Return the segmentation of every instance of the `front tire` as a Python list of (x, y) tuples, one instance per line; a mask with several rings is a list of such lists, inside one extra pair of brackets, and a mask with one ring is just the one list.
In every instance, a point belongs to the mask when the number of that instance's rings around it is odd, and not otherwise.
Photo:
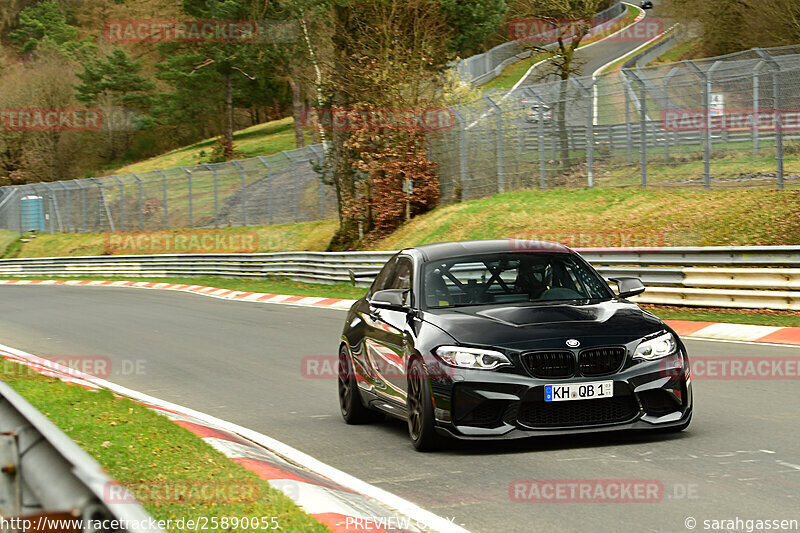
[(408, 388), (407, 403), (409, 435), (413, 445), (419, 451), (430, 451), (440, 448), (442, 444), (442, 437), (436, 433), (434, 426), (433, 405), (428, 377), (420, 359), (414, 359), (408, 371)]
[(338, 391), (340, 411), (344, 420), (347, 424), (362, 424), (381, 420), (382, 414), (372, 410), (365, 406), (362, 401), (355, 378), (355, 374), (350, 357), (348, 348), (343, 345), (340, 349), (337, 369), (338, 379)]

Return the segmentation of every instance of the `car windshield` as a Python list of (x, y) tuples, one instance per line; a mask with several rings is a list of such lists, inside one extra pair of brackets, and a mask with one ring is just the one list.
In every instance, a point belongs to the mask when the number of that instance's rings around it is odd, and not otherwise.
[(611, 299), (614, 295), (602, 278), (589, 266), (572, 254), (562, 253), (521, 253), (484, 254), (428, 262), (424, 267), (423, 300), (428, 308), (440, 308), (488, 304), (529, 302), (542, 304), (567, 301), (603, 300)]

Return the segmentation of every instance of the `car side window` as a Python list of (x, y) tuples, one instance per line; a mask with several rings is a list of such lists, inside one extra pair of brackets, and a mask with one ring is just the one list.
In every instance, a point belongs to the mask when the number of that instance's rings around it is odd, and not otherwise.
[(411, 261), (405, 258), (400, 258), (397, 263), (392, 282), (389, 288), (396, 289), (410, 290), (411, 286), (412, 266)]
[(394, 258), (385, 264), (383, 268), (379, 273), (372, 285), (369, 293), (372, 294), (377, 291), (391, 288), (391, 284), (393, 280), (395, 268), (397, 264), (397, 258)]

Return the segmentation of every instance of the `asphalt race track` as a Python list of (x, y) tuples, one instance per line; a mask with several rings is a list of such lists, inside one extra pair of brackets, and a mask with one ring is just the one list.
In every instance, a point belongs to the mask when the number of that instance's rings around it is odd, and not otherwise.
[[(632, 51), (654, 36), (650, 34), (656, 29), (661, 27), (661, 31), (666, 30), (672, 23), (662, 18), (662, 10), (658, 10), (658, 2), (654, 2), (654, 8), (645, 11), (646, 15), (644, 19), (635, 24), (644, 26), (648, 29), (639, 29), (640, 34), (631, 25), (622, 33), (607, 38), (583, 49), (579, 48), (576, 52), (575, 56), (578, 61), (579, 70), (573, 76), (590, 76), (598, 69), (610, 61), (620, 57)], [(548, 72), (547, 65), (543, 64), (530, 72), (521, 85), (532, 85), (546, 81), (553, 81), (557, 78), (552, 76), (543, 80), (543, 76)], [(637, 35), (651, 35), (643, 40), (635, 38)], [(638, 1), (632, 3), (638, 5)]]
[[(301, 360), (307, 356), (334, 356), (344, 316), (342, 311), (218, 300), (196, 295), (165, 291), (83, 287), (2, 286), (0, 290), (0, 343), (43, 356), (108, 356), (115, 372), (139, 359), (141, 371), (108, 376), (110, 381), (217, 416), (274, 437), (346, 472), (406, 498), (475, 532), (520, 531), (554, 532), (575, 531), (685, 531), (688, 516), (698, 520), (697, 531), (703, 531), (703, 519), (800, 519), (800, 391), (797, 380), (694, 380), (695, 410), (693, 425), (681, 435), (624, 434), (488, 443), (458, 443), (448, 451), (420, 455), (411, 448), (403, 422), (389, 421), (369, 426), (346, 427), (338, 413), (335, 378), (308, 378), (301, 371)], [(559, 480), (604, 479), (655, 480), (663, 484), (663, 497), (656, 503), (518, 503), (509, 498), (509, 484), (518, 479)], [(719, 342), (688, 341), (691, 356), (800, 356), (800, 348)]]

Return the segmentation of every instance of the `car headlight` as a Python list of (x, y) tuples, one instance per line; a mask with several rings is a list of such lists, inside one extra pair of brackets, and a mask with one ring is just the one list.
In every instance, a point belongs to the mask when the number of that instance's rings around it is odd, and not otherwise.
[(673, 334), (667, 333), (651, 339), (643, 341), (637, 346), (633, 357), (648, 360), (652, 360), (674, 354), (677, 349), (677, 342)]
[(505, 355), (497, 351), (484, 349), (453, 346), (440, 346), (435, 352), (438, 357), (447, 364), (455, 367), (486, 370), (492, 370), (502, 366), (511, 365), (511, 363)]

